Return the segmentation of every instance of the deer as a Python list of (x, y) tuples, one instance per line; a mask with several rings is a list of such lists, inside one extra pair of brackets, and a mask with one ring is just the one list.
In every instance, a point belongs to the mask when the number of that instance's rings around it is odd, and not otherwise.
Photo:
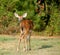
[(19, 22), (20, 30), (20, 35), (18, 44), (17, 51), (19, 51), (21, 45), (20, 44), (22, 39), (24, 43), (22, 44), (24, 44), (23, 49), (24, 50), (22, 51), (31, 50), (31, 46), (30, 41), (31, 34), (33, 27), (33, 21), (32, 20), (24, 19), (27, 17), (27, 13), (24, 13), (24, 14), (20, 16), (15, 12), (14, 14), (17, 19), (18, 17), (18, 19), (20, 23)]

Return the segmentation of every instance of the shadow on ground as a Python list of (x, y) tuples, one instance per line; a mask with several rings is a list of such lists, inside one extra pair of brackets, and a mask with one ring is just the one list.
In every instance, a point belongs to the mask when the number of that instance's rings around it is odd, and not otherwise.
[(41, 45), (43, 46), (33, 49), (34, 50), (38, 50), (43, 49), (50, 48), (54, 47), (51, 45)]
[(54, 47), (51, 45), (41, 45), (43, 46), (37, 49), (42, 49)]

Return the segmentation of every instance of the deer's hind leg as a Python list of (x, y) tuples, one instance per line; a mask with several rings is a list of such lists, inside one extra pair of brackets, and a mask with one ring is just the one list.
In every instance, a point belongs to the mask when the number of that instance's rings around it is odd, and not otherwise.
[(23, 39), (24, 37), (24, 51), (29, 50), (31, 49), (30, 40), (31, 33), (28, 31), (27, 30), (24, 34)]
[(22, 41), (23, 38), (21, 37), (25, 34), (24, 33), (21, 29), (21, 31), (18, 43), (17, 50), (18, 52), (20, 48), (21, 39)]
[(27, 50), (31, 50), (31, 45), (30, 40), (31, 36), (31, 32), (29, 32), (26, 38), (27, 42)]

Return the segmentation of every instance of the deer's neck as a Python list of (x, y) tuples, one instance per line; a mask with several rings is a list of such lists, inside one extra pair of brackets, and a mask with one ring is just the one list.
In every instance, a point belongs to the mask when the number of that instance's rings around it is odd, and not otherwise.
[(18, 19), (19, 22), (23, 21), (24, 19), (25, 21), (24, 17), (23, 19)]

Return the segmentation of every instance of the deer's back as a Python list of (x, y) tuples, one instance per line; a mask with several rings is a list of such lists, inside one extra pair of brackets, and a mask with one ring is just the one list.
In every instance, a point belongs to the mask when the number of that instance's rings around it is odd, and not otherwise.
[(32, 20), (22, 20), (20, 23), (20, 27), (22, 28), (29, 29), (33, 29), (33, 24)]

